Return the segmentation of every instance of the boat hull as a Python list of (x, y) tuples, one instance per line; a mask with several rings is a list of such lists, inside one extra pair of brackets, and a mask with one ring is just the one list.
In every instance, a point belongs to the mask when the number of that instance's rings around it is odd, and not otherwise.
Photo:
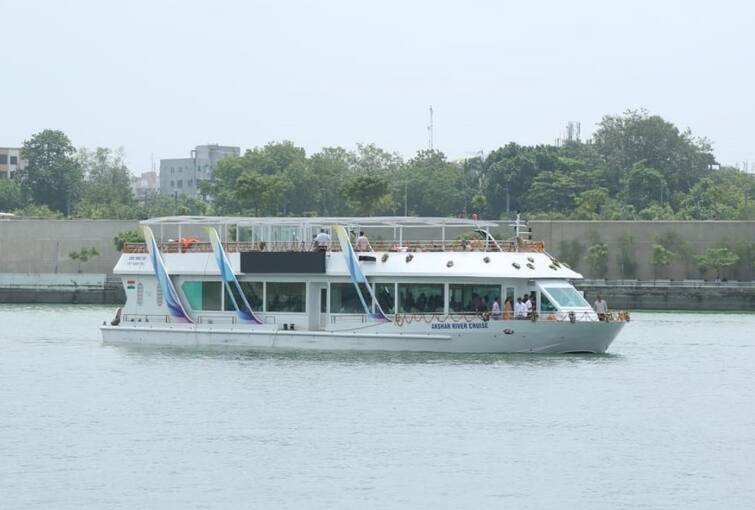
[(103, 343), (117, 345), (140, 345), (169, 346), (183, 348), (223, 348), (245, 350), (375, 351), (465, 353), (605, 353), (625, 324), (621, 322), (574, 322), (489, 321), (489, 322), (438, 327), (437, 324), (412, 324), (401, 327), (391, 324), (336, 331), (292, 331), (276, 329), (237, 327), (224, 328), (177, 324), (147, 325), (141, 323), (116, 326), (102, 326)]

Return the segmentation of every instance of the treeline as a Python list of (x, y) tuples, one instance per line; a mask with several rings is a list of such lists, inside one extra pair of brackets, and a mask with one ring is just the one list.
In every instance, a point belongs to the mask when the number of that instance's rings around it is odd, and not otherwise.
[(39, 218), (61, 218), (68, 217), (102, 219), (140, 219), (177, 214), (199, 214), (207, 211), (207, 204), (202, 199), (183, 197), (178, 200), (155, 193), (138, 202), (132, 193), (131, 182), (132, 176), (125, 162), (122, 150), (75, 148), (63, 132), (55, 130), (45, 130), (34, 135), (23, 144), (21, 158), (27, 161), (26, 169), (18, 172), (15, 179), (0, 179), (0, 211), (9, 211), (21, 216)]
[(154, 196), (137, 205), (128, 186), (128, 172), (119, 153), (103, 149), (75, 151), (63, 133), (49, 130), (35, 135), (24, 144), (23, 156), (30, 163), (16, 182), (0, 182), (0, 210), (47, 208), (54, 214), (99, 218), (139, 218), (172, 214), (267, 215), (382, 215), (465, 216), (475, 213), (487, 219), (499, 219), (520, 210), (529, 218), (598, 220), (633, 219), (755, 219), (755, 178), (735, 168), (718, 167), (709, 142), (644, 111), (629, 111), (622, 115), (604, 117), (590, 142), (568, 141), (560, 145), (523, 146), (511, 143), (484, 156), (450, 162), (442, 152), (422, 150), (409, 160), (373, 145), (360, 145), (353, 151), (334, 146), (310, 155), (291, 142), (278, 142), (248, 150), (244, 155), (220, 160), (211, 181), (202, 182), (203, 199)]

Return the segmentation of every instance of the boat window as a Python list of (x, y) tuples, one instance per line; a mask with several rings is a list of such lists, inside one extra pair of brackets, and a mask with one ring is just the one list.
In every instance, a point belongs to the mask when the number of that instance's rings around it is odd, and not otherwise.
[(541, 312), (551, 312), (556, 311), (556, 307), (552, 304), (550, 300), (546, 295), (547, 294), (540, 292), (540, 308)]
[[(253, 311), (262, 311), (262, 282), (244, 281), (239, 281), (239, 284), (243, 292), (246, 299)], [(240, 308), (243, 308), (243, 300), (239, 294), (238, 290), (234, 284), (228, 285), (233, 293), (233, 297)], [(227, 288), (225, 290), (225, 311), (234, 311), (235, 309)]]
[(554, 300), (556, 305), (561, 308), (585, 308), (590, 306), (580, 293), (574, 287), (542, 287), (550, 296)]
[(501, 286), (497, 285), (454, 284), (449, 287), (450, 292), (449, 301), (449, 308), (451, 312), (479, 312), (490, 311), (493, 303), (496, 298), (500, 299)]
[(353, 283), (331, 283), (330, 290), (330, 300), (331, 298), (330, 309), (331, 313), (342, 313), (365, 314), (364, 308), (360, 300)]
[(399, 310), (403, 313), (431, 313), (444, 311), (444, 288), (443, 284), (399, 284)]
[(375, 283), (375, 296), (384, 313), (389, 314), (395, 313), (395, 283)]
[(182, 283), (182, 289), (187, 301), (192, 310), (213, 311), (221, 311), (221, 281), (187, 281)]
[(271, 312), (284, 312), (301, 313), (305, 311), (305, 290), (306, 286), (304, 282), (268, 282), (266, 285), (266, 311)]

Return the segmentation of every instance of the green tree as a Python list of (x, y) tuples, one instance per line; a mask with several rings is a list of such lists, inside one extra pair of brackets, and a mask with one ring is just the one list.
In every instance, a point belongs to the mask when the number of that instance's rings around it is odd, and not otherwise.
[(578, 188), (577, 184), (571, 176), (561, 171), (545, 171), (540, 173), (534, 178), (531, 186), (528, 192), (530, 210), (537, 211), (561, 211), (569, 209), (573, 209)]
[(395, 182), (404, 185), (400, 192), (402, 199), (405, 191), (409, 214), (421, 216), (442, 216), (457, 215), (464, 210), (465, 198), (468, 193), (461, 165), (448, 162), (443, 152), (425, 150), (420, 152), (402, 168), (402, 174)]
[(587, 220), (593, 220), (600, 219), (603, 212), (611, 199), (608, 190), (603, 187), (598, 187), (593, 189), (587, 190), (575, 197), (576, 208), (574, 212), (574, 219)]
[(78, 262), (78, 272), (81, 273), (82, 271), (81, 265), (96, 256), (99, 256), (99, 253), (96, 248), (92, 246), (93, 247), (83, 247), (77, 251), (73, 251), (69, 253), (69, 258)]
[(94, 218), (114, 218), (123, 219), (134, 218), (138, 212), (131, 188), (131, 175), (125, 163), (122, 149), (115, 151), (100, 147), (91, 152), (84, 147), (78, 151), (77, 160), (84, 172), (85, 178), (83, 185), (80, 202), (76, 206), (76, 216)]
[(607, 266), (609, 250), (607, 245), (603, 243), (595, 243), (588, 247), (588, 258), (593, 274), (601, 278), (605, 278), (608, 268)]
[(64, 217), (62, 212), (52, 210), (46, 205), (41, 205), (29, 204), (22, 208), (15, 210), (13, 213), (20, 217), (39, 219), (61, 219)]
[(617, 260), (620, 272), (623, 278), (630, 278), (636, 276), (636, 264), (634, 258), (634, 237), (628, 232), (626, 232), (619, 241), (619, 253)]
[(652, 205), (659, 204), (663, 204), (664, 198), (668, 198), (669, 194), (668, 187), (665, 179), (659, 171), (642, 163), (636, 163), (631, 167), (623, 181), (623, 196), (626, 202), (632, 205), (638, 210), (642, 210)]
[(256, 216), (268, 214), (275, 215), (278, 211), (286, 189), (286, 182), (284, 178), (276, 175), (268, 175), (260, 174), (252, 170), (245, 170), (238, 178), (236, 182), (236, 197), (239, 202), (244, 208), (253, 210)]
[(683, 213), (691, 219), (706, 219), (727, 220), (755, 218), (755, 204), (751, 203), (755, 195), (755, 177), (733, 168), (723, 168), (699, 180), (681, 200)]
[(327, 147), (311, 156), (308, 163), (311, 174), (316, 178), (317, 182), (309, 191), (317, 206), (312, 210), (318, 215), (332, 216), (348, 214), (346, 205), (341, 198), (341, 185), (351, 175), (354, 154), (340, 147)]
[(661, 244), (654, 244), (653, 247), (652, 263), (654, 267), (655, 276), (656, 280), (658, 277), (670, 263), (675, 255), (674, 253), (666, 248)]
[(650, 115), (646, 110), (628, 110), (623, 115), (603, 117), (593, 137), (595, 148), (605, 159), (608, 171), (609, 189), (615, 193), (619, 191), (618, 185), (624, 172), (641, 162), (647, 167), (657, 170), (671, 189), (685, 192), (691, 188), (697, 180), (710, 173), (710, 168), (715, 162), (710, 144), (707, 140), (694, 137), (689, 130), (681, 132), (671, 123), (656, 115)]
[(122, 251), (125, 244), (128, 243), (144, 243), (145, 239), (143, 233), (140, 229), (131, 229), (133, 230), (124, 231), (117, 234), (114, 238), (114, 244), (118, 252)]
[(386, 181), (375, 175), (363, 174), (359, 174), (352, 177), (345, 182), (342, 188), (342, 192), (343, 198), (349, 206), (356, 214), (368, 216), (375, 215), (382, 211), (384, 211), (390, 207), (390, 198), (389, 189)]
[(490, 153), (486, 159), (484, 167), (485, 167), (484, 191), (491, 216), (498, 218), (506, 212), (507, 200), (510, 212), (523, 209), (527, 191), (538, 170), (535, 155), (535, 149), (511, 143)]
[(16, 181), (11, 179), (0, 178), (0, 212), (9, 212), (21, 208), (23, 205), (23, 198), (20, 187)]
[(75, 158), (75, 149), (68, 138), (62, 131), (50, 130), (46, 130), (35, 134), (28, 140), (24, 142), (20, 156), (28, 161), (27, 166), (18, 174), (23, 192), (36, 204), (48, 206), (50, 209), (62, 212), (70, 215), (82, 188), (83, 174), (81, 166)]
[(738, 262), (739, 256), (724, 246), (719, 248), (708, 248), (703, 255), (696, 257), (697, 262), (701, 270), (711, 270), (715, 271), (717, 279), (720, 279), (723, 271), (724, 271)]

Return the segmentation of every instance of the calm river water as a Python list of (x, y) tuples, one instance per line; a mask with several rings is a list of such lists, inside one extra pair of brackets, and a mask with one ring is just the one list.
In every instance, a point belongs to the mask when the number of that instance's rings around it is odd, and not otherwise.
[(151, 350), (101, 346), (97, 326), (112, 315), (112, 308), (73, 306), (0, 306), (0, 509), (380, 508), (700, 508), (755, 509), (755, 315), (637, 313), (606, 356), (310, 354), (230, 353)]

